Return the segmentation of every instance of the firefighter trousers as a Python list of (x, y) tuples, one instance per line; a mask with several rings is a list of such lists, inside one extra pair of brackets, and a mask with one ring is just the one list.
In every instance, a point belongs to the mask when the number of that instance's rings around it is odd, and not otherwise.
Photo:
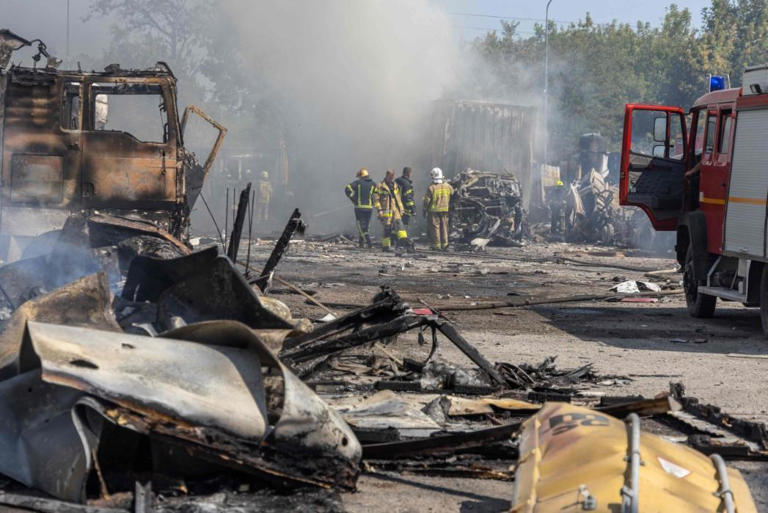
[(449, 216), (448, 212), (430, 212), (428, 215), (428, 234), (432, 249), (446, 249), (449, 243), (448, 236), (448, 224)]
[(356, 222), (359, 238), (359, 243), (360, 247), (371, 247), (371, 239), (369, 231), (370, 221), (372, 213), (372, 209), (361, 209), (355, 208), (355, 214)]
[(256, 201), (255, 204), (255, 213), (256, 221), (268, 221), (269, 202), (264, 202)]
[(407, 233), (400, 219), (391, 220), (387, 219), (386, 221), (382, 220), (383, 234), (381, 241), (382, 250), (388, 250), (392, 247), (393, 237), (395, 240), (396, 247), (406, 247), (408, 243), (407, 240)]

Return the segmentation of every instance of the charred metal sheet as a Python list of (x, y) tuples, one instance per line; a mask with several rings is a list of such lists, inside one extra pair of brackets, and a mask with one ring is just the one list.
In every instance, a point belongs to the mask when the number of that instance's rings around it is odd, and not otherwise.
[(87, 218), (92, 246), (97, 247), (117, 244), (121, 241), (135, 236), (152, 236), (164, 240), (173, 245), (180, 255), (186, 255), (191, 253), (190, 248), (173, 235), (152, 222), (145, 219), (137, 218), (132, 219), (122, 216), (117, 216), (100, 213), (92, 213)]
[(450, 221), (452, 236), (452, 240), (481, 248), (490, 242), (502, 245), (517, 244), (525, 234), (526, 227), (523, 208), (523, 199), (520, 184), (515, 176), (484, 172), (469, 169), (458, 174), (448, 182), (454, 187), (454, 194), (451, 199)]
[[(0, 473), (28, 486), (36, 488), (61, 499), (78, 502), (83, 501), (86, 481), (91, 462), (91, 450), (95, 448), (97, 441), (91, 432), (79, 432), (72, 415), (72, 409), (77, 401), (83, 394), (79, 390), (42, 382), (39, 368), (0, 382)], [(0, 498), (0, 503), (7, 503)]]
[(115, 319), (111, 306), (111, 295), (106, 277), (103, 273), (83, 277), (68, 285), (59, 288), (47, 294), (25, 303), (13, 313), (0, 334), (0, 378), (12, 376), (39, 367), (37, 358), (25, 342), (27, 321), (38, 321), (75, 326), (89, 326), (93, 328), (118, 332), (120, 328)]
[(517, 422), (509, 424), (483, 429), (458, 433), (435, 436), (423, 439), (365, 445), (363, 449), (363, 459), (396, 459), (404, 457), (424, 456), (425, 455), (452, 454), (458, 451), (475, 448), (494, 442), (508, 440), (518, 432), (522, 423)]
[(170, 260), (136, 257), (131, 264), (122, 294), (123, 298), (133, 301), (149, 301), (157, 304), (160, 331), (177, 327), (179, 319), (188, 324), (208, 320), (237, 320), (254, 328), (267, 329), (293, 329), (294, 325), (265, 307), (254, 290), (226, 257), (219, 256), (217, 248), (212, 247), (183, 257)]
[(20, 508), (14, 511), (24, 512), (31, 511), (42, 513), (129, 513), (124, 509), (97, 507), (70, 503), (41, 497), (0, 492), (0, 505), (14, 506)]
[(109, 332), (87, 328), (47, 324), (29, 321), (28, 329), (35, 352), (41, 360), (45, 381), (70, 386), (129, 407), (149, 406), (159, 414), (204, 427), (215, 426), (225, 432), (242, 438), (259, 439), (266, 431), (266, 407), (260, 359), (250, 357), (240, 349), (207, 346), (202, 344), (186, 344), (160, 337), (148, 337)]
[(80, 390), (99, 398), (88, 402), (88, 406), (119, 426), (180, 441), (189, 449), (232, 467), (279, 476), (286, 480), (326, 486), (355, 487), (361, 448), (349, 427), (302, 382), (279, 362), (247, 326), (236, 322), (221, 321), (186, 326), (160, 337), (148, 337), (81, 328), (30, 322), (28, 328), (33, 347), (41, 362), (44, 381)]

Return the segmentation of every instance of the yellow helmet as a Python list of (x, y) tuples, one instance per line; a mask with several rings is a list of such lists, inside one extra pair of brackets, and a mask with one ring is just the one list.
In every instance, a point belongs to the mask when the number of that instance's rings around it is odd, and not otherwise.
[(357, 176), (359, 178), (368, 177), (369, 173), (367, 169), (366, 168), (362, 168), (358, 171)]
[(556, 186), (562, 186), (565, 184), (561, 181), (563, 180), (557, 179), (556, 184)]

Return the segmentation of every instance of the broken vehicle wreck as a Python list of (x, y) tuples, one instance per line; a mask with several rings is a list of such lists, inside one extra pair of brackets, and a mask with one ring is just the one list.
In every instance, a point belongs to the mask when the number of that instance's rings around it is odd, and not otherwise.
[[(227, 129), (193, 106), (186, 107), (181, 118), (177, 103), (176, 78), (166, 63), (160, 62), (151, 70), (123, 70), (117, 65), (110, 65), (102, 72), (65, 71), (56, 69), (57, 60), (48, 54), (43, 43), (37, 42), (38, 55), (47, 57), (47, 67), (29, 68), (13, 65), (6, 70), (12, 51), (0, 63), (0, 173), (3, 183), (0, 207), (0, 254), (5, 261), (18, 259), (31, 239), (61, 228), (70, 212), (98, 209), (106, 213), (152, 223), (183, 241), (188, 235), (190, 209), (194, 206)], [(197, 115), (216, 128), (218, 135), (204, 163), (200, 164), (184, 145), (184, 132), (190, 115)], [(34, 44), (8, 31), (0, 33), (0, 44), (13, 50)]]

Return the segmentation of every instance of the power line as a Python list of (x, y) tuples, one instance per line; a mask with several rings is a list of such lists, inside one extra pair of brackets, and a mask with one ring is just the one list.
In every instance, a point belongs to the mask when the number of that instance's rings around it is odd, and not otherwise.
[[(479, 27), (467, 26), (457, 25), (453, 25), (454, 27), (468, 30), (472, 30), (489, 32), (501, 30), (499, 28)], [(527, 30), (516, 30), (514, 35), (521, 35), (519, 34), (528, 35), (536, 35), (535, 31)]]
[[(468, 13), (454, 12), (452, 13), (447, 13), (450, 15), (457, 16), (478, 17), (498, 19), (505, 20), (524, 21), (545, 22), (546, 20), (542, 18), (513, 17), (505, 16), (501, 16), (485, 14), (475, 13)], [(550, 19), (552, 21), (558, 23), (576, 23), (575, 21)]]

